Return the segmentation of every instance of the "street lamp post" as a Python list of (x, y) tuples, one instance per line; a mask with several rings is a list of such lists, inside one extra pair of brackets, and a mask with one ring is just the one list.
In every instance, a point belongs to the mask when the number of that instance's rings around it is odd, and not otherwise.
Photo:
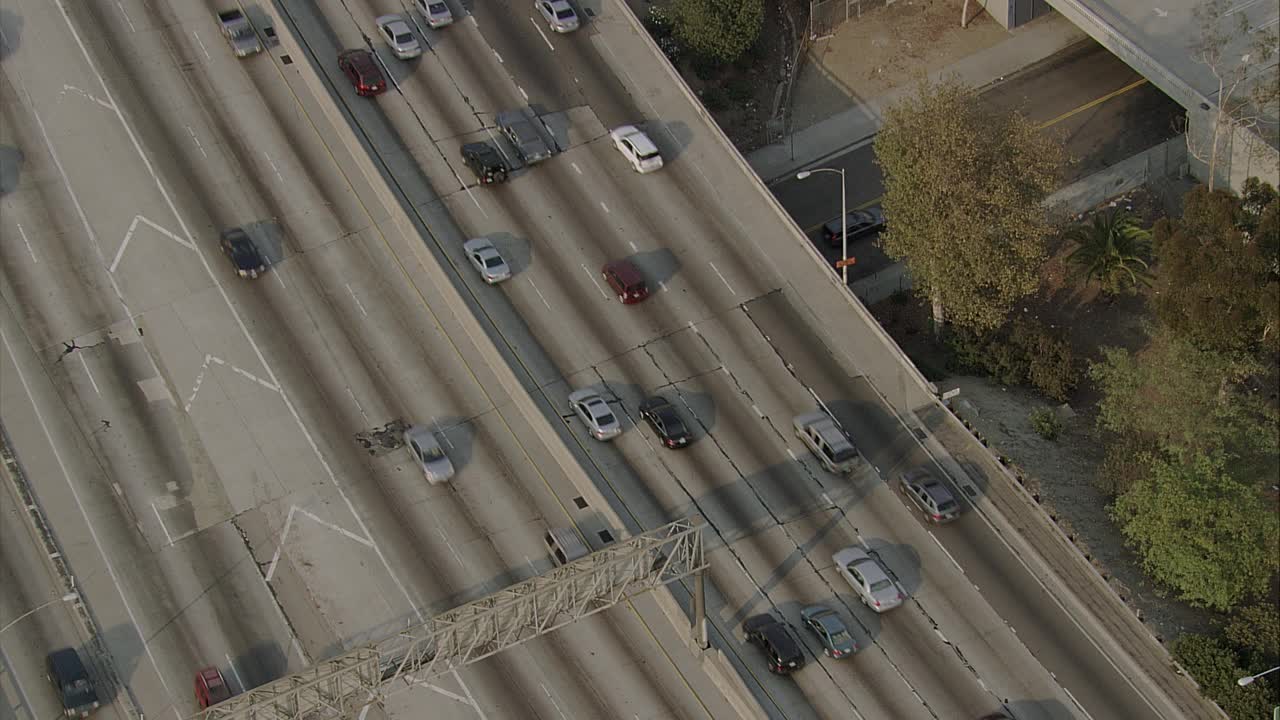
[(846, 183), (846, 170), (841, 168), (816, 168), (816, 169), (800, 171), (795, 177), (799, 180), (803, 180), (818, 172), (831, 172), (840, 174), (841, 186), (842, 257), (841, 272), (843, 282), (847, 287), (848, 283), (847, 269), (848, 265), (848, 226)]
[(1247, 686), (1259, 678), (1270, 673), (1280, 670), (1280, 666), (1278, 666), (1254, 675), (1239, 678), (1237, 681), (1238, 685), (1242, 686)]
[(0, 628), (0, 633), (4, 632), (16, 624), (20, 621), (36, 612), (59, 602), (66, 602), (74, 600), (79, 597), (77, 593), (72, 592), (57, 598), (48, 601), (27, 611), (21, 615)]

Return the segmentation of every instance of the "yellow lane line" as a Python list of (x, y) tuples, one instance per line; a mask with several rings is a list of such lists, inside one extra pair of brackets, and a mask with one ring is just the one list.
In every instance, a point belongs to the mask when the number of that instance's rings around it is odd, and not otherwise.
[[(1064, 121), (1077, 114), (1097, 106), (1109, 100), (1131, 91), (1149, 82), (1146, 78), (1142, 78), (1114, 91), (1090, 101), (1043, 123), (1037, 124), (1036, 128), (1042, 130)], [(883, 196), (879, 196), (856, 206), (853, 210), (863, 209), (881, 201)], [(806, 235), (810, 235), (826, 225), (825, 221), (802, 230)]]
[(1092, 108), (1108, 100), (1128, 92), (1149, 82), (1146, 78), (1141, 78), (1133, 83), (1107, 94), (1097, 98), (1087, 103), (1069, 111), (1051, 120), (1037, 125), (1037, 129), (1045, 129), (1065, 120), (1079, 113)]

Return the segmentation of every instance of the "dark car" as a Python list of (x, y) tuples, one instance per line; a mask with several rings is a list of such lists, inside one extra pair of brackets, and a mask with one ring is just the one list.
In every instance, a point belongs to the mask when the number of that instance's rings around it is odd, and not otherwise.
[(87, 717), (100, 706), (98, 695), (78, 654), (73, 648), (64, 648), (50, 653), (47, 658), (47, 668), (48, 676), (60, 699), (67, 717)]
[(197, 672), (194, 682), (194, 690), (197, 703), (202, 710), (229, 699), (233, 695), (222, 674), (216, 667), (207, 667)]
[(923, 468), (917, 468), (906, 472), (900, 478), (900, 491), (920, 509), (930, 522), (948, 522), (959, 517), (960, 507), (950, 489), (929, 471)]
[(222, 232), (220, 239), (220, 246), (223, 254), (227, 256), (238, 275), (242, 277), (255, 278), (266, 271), (266, 265), (262, 256), (247, 233), (238, 227)]
[(463, 161), (472, 171), (483, 185), (503, 182), (507, 180), (509, 170), (502, 156), (490, 144), (483, 142), (464, 144), (461, 149)]
[(813, 605), (801, 609), (801, 620), (819, 639), (827, 656), (836, 659), (849, 657), (857, 651), (857, 644), (844, 623), (836, 612), (825, 606)]
[(522, 111), (499, 112), (496, 117), (496, 122), (510, 141), (524, 164), (532, 165), (551, 157), (553, 152), (546, 139), (531, 120)]
[[(847, 216), (848, 237), (852, 239), (882, 229), (885, 222), (881, 207), (876, 205), (860, 210), (851, 211)], [(823, 228), (823, 235), (828, 244), (838, 247), (843, 241), (840, 219), (836, 218), (825, 224)]]
[(767, 613), (747, 618), (742, 625), (747, 640), (758, 647), (765, 653), (770, 671), (776, 674), (787, 674), (796, 670), (804, 665), (804, 659), (799, 644), (787, 630), (786, 626)]
[(692, 439), (691, 434), (673, 405), (665, 399), (659, 396), (654, 396), (643, 401), (639, 408), (640, 414), (648, 423), (666, 447), (674, 449), (686, 447)]
[(380, 94), (386, 90), (387, 84), (382, 72), (371, 52), (365, 49), (353, 49), (341, 52), (338, 56), (338, 63), (340, 68), (352, 83), (358, 95), (368, 97)]
[(617, 260), (606, 263), (601, 270), (603, 276), (620, 301), (625, 304), (636, 304), (649, 296), (649, 290), (643, 277), (635, 266), (627, 260)]

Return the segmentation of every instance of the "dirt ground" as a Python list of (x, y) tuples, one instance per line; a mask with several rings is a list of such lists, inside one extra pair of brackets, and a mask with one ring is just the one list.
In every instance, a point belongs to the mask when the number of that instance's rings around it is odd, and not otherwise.
[[(1011, 458), (1028, 476), (1028, 486), (1058, 515), (1064, 528), (1077, 534), (1097, 564), (1110, 572), (1115, 586), (1141, 614), (1157, 636), (1168, 642), (1187, 632), (1208, 632), (1217, 616), (1166, 596), (1146, 578), (1136, 554), (1125, 545), (1124, 539), (1105, 511), (1110, 499), (1095, 485), (1104, 452), (1096, 424), (1097, 390), (1084, 378), (1066, 404), (1057, 404), (1024, 387), (1005, 387), (986, 377), (949, 376), (945, 368), (945, 354), (931, 341), (928, 306), (913, 298), (908, 302), (885, 300), (870, 309), (920, 368), (943, 391), (959, 388), (955, 409), (991, 441), (992, 449)], [(1023, 305), (1020, 311), (1039, 316), (1051, 325), (1064, 329), (1077, 358), (1083, 363), (1101, 359), (1101, 348), (1111, 345), (1136, 350), (1147, 343), (1141, 325), (1150, 315), (1144, 295), (1127, 296), (1112, 301), (1066, 277), (1065, 256), (1070, 249), (1054, 246), (1042, 291)], [(1133, 209), (1147, 227), (1165, 213), (1186, 188), (1179, 186), (1153, 191), (1143, 189), (1113, 203)], [(1062, 433), (1053, 441), (1043, 439), (1033, 430), (1028, 417), (1034, 409), (1052, 407), (1063, 421)]]

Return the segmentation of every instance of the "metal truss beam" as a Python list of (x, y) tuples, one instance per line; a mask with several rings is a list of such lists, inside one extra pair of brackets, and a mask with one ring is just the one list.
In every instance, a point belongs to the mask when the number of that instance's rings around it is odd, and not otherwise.
[(702, 598), (702, 577), (707, 565), (703, 548), (702, 525), (686, 519), (646, 532), (443, 613), (376, 644), (351, 651), (245, 693), (198, 714), (193, 720), (306, 720), (324, 717), (350, 717), (356, 709), (385, 694), (396, 680), (412, 685), (473, 663), (601, 611), (630, 598), (688, 576), (695, 575), (694, 629), (703, 647), (707, 644)]

